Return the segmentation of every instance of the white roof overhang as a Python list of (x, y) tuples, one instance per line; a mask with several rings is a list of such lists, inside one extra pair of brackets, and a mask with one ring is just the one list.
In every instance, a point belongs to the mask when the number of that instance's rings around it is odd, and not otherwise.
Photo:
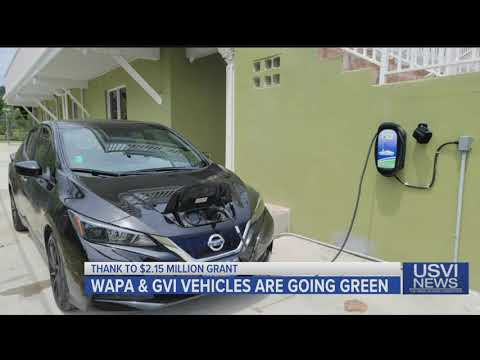
[(195, 47), (187, 47), (186, 50), (186, 56), (189, 60), (191, 62), (199, 58), (205, 57), (213, 54), (217, 52), (218, 48), (199, 47), (193, 48)]
[[(160, 48), (19, 48), (14, 57), (5, 77), (5, 85), (6, 91), (4, 97), (7, 104), (21, 106), (37, 106), (37, 100), (45, 100), (64, 93), (63, 89), (79, 88), (84, 89), (88, 87), (88, 81), (96, 78), (118, 67), (119, 63), (118, 56), (129, 62), (137, 59), (158, 60), (160, 56)], [(197, 59), (216, 53), (219, 48), (207, 48), (186, 48), (186, 57), (192, 62)]]
[(5, 77), (5, 84), (6, 92), (4, 98), (8, 104), (15, 105), (36, 106), (36, 100), (44, 100), (52, 98), (54, 94), (64, 93), (62, 89), (87, 88), (88, 81), (96, 78), (120, 66), (113, 56), (120, 56), (129, 62), (138, 59), (158, 60), (160, 56), (160, 48), (20, 48), (15, 55)]

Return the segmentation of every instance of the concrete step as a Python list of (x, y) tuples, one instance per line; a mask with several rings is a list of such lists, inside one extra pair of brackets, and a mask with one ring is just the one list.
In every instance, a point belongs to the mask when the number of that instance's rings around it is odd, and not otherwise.
[(386, 83), (390, 84), (392, 83), (396, 83), (406, 81), (412, 81), (424, 79), (429, 73), (425, 70), (416, 70), (412, 71), (403, 73), (388, 75), (386, 77)]
[(273, 204), (266, 204), (267, 209), (269, 210), (274, 220), (274, 236), (283, 233), (288, 233), (290, 228), (290, 209), (285, 207)]
[(341, 57), (343, 56), (344, 52), (341, 48), (319, 48), (318, 51), (319, 55), (321, 59), (332, 59), (336, 58)]

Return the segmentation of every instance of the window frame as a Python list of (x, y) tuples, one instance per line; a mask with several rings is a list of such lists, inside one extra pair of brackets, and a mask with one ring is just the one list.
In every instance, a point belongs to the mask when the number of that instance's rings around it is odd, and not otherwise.
[[(108, 89), (106, 92), (107, 112), (107, 119), (110, 120), (125, 120), (121, 118), (121, 106), (120, 99), (121, 101), (120, 91), (121, 89), (125, 89), (128, 97), (128, 93), (126, 85), (121, 85), (119, 86), (114, 88)], [(117, 118), (113, 118), (112, 116), (110, 100), (110, 95), (111, 93), (115, 93), (116, 98), (117, 102), (116, 106), (117, 108)], [(125, 106), (127, 117), (128, 120), (128, 108), (127, 110), (128, 102)]]
[(54, 129), (47, 125), (42, 125), (37, 128), (38, 133), (37, 136), (38, 143), (37, 141), (37, 146), (35, 146), (35, 151), (32, 160), (37, 161), (41, 168), (42, 174), (46, 174), (46, 168), (41, 163), (36, 160), (36, 151), (38, 147), (39, 141), (45, 140), (42, 133), (44, 131), (48, 132), (48, 136), (49, 146), (47, 152), (51, 156), (53, 161), (52, 168), (50, 168), (50, 175), (55, 178), (57, 170), (62, 168), (62, 162), (56, 150), (57, 149)]
[[(253, 60), (253, 79), (253, 88), (256, 90), (263, 90), (270, 89), (281, 86), (281, 61), (282, 53), (278, 53), (266, 57), (260, 58)], [(259, 70), (255, 69), (257, 64), (259, 64)], [(274, 81), (275, 78), (279, 81)], [(257, 84), (257, 78), (258, 80), (258, 87)]]
[(33, 154), (30, 155), (28, 152), (31, 141), (36, 141), (38, 137), (38, 132), (40, 129), (40, 127), (36, 127), (31, 130), (30, 131), (24, 144), (23, 151), (24, 158), (28, 160), (33, 160), (33, 157), (35, 153), (35, 146), (33, 149)]
[(73, 101), (71, 101), (71, 112), (72, 112), (71, 117), (73, 120), (77, 120), (81, 117), (77, 116), (79, 115), (79, 108), (77, 104)]

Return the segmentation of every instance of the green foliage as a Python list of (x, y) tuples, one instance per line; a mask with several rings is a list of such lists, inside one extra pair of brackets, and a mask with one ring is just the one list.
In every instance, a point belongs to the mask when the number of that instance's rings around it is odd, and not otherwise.
[(5, 106), (5, 104), (3, 100), (3, 97), (5, 92), (5, 88), (4, 86), (0, 86), (0, 116), (2, 115), (4, 106)]
[(26, 135), (34, 126), (34, 121), (30, 118), (28, 116), (24, 110), (20, 108), (7, 105), (4, 104), (1, 110), (0, 115), (0, 140), (7, 139), (7, 125), (6, 118), (8, 118), (9, 130), (9, 139), (13, 141), (23, 141)]
[(5, 93), (5, 89), (4, 86), (0, 86), (0, 140), (8, 139), (6, 135), (7, 129), (7, 123), (6, 119), (8, 118), (10, 140), (15, 141), (23, 141), (26, 135), (31, 129), (35, 124), (33, 120), (29, 117), (25, 110), (19, 107), (9, 106), (3, 101), (3, 97)]

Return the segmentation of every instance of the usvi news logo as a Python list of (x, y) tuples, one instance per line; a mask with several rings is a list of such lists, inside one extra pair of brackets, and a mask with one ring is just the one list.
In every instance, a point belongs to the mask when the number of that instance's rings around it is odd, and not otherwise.
[(468, 263), (403, 263), (402, 269), (403, 271), (403, 294), (449, 294), (456, 295), (469, 293)]

